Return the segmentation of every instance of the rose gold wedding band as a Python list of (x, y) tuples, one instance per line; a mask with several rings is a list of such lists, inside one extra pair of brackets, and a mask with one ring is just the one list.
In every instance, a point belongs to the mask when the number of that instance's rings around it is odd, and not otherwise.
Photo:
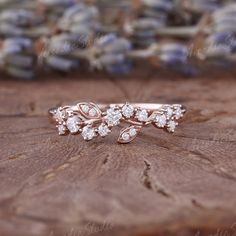
[(179, 104), (172, 104), (138, 103), (102, 104), (98, 104), (84, 102), (69, 106), (64, 106), (50, 109), (49, 113), (51, 120), (55, 123), (58, 129), (59, 135), (76, 134), (81, 133), (84, 140), (88, 141), (98, 136), (103, 137), (109, 135), (114, 127), (120, 125), (120, 123), (125, 123), (130, 125), (122, 129), (119, 136), (118, 141), (120, 143), (128, 143), (135, 139), (135, 138), (142, 128), (149, 125), (153, 125), (158, 128), (163, 129), (168, 132), (173, 133), (178, 123), (177, 121), (182, 118), (186, 111), (185, 107)]

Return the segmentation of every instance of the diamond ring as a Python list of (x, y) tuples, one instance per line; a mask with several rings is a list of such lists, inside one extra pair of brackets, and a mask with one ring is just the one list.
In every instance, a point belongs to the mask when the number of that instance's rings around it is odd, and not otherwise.
[(54, 108), (49, 110), (49, 114), (52, 120), (56, 125), (59, 135), (76, 134), (81, 133), (84, 140), (88, 141), (98, 136), (104, 137), (110, 134), (114, 127), (124, 123), (128, 124), (129, 126), (122, 129), (118, 138), (118, 143), (128, 143), (135, 139), (135, 138), (142, 128), (149, 125), (153, 125), (158, 128), (163, 129), (168, 132), (173, 133), (178, 123), (177, 121), (182, 118), (186, 110), (183, 105), (177, 104), (170, 105), (168, 104), (132, 103), (116, 104), (96, 104), (83, 102), (85, 103), (79, 103), (75, 105)]

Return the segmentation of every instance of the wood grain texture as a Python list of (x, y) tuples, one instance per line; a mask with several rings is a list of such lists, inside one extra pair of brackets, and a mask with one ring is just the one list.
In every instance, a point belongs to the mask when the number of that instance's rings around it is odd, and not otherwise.
[[(115, 235), (119, 236), (204, 235), (227, 233), (231, 236), (236, 235), (236, 81), (232, 75), (217, 76), (188, 79), (147, 72), (134, 74), (128, 78), (113, 78), (100, 74), (91, 76), (82, 74), (73, 79), (55, 76), (32, 82), (23, 82), (4, 79), (0, 81), (0, 236), (44, 236)], [(72, 104), (78, 101), (111, 102), (135, 101), (139, 102), (182, 103), (188, 107), (188, 113), (174, 135), (152, 128), (146, 128), (130, 145), (119, 145), (115, 142), (119, 132), (115, 132), (108, 138), (84, 142), (80, 136), (59, 137), (54, 126), (49, 123), (47, 117), (48, 108), (61, 104)]]

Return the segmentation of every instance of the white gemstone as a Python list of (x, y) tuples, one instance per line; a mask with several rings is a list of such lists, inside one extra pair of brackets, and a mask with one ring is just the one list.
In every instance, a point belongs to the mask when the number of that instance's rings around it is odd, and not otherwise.
[(169, 132), (174, 132), (175, 131), (176, 125), (175, 121), (169, 121), (168, 124), (168, 128), (167, 128)]
[(65, 113), (66, 115), (65, 110), (63, 110), (57, 109), (56, 113), (54, 114), (54, 118), (55, 118), (57, 122), (62, 122), (65, 117)]
[(71, 117), (68, 118), (66, 123), (67, 127), (71, 133), (76, 133), (78, 132), (80, 127), (79, 126), (80, 121), (79, 117), (75, 116)]
[(107, 125), (103, 124), (101, 124), (98, 128), (98, 132), (100, 136), (104, 137), (108, 135), (110, 131), (110, 130)]
[(89, 116), (94, 117), (97, 115), (97, 112), (95, 108), (91, 108), (89, 111)]
[(89, 111), (89, 106), (84, 104), (84, 105), (81, 106), (81, 108), (84, 113), (88, 113)]
[(122, 138), (124, 141), (128, 141), (130, 138), (129, 134), (125, 132), (125, 133), (122, 134)]
[(148, 117), (148, 112), (145, 110), (139, 110), (136, 115), (138, 120), (142, 122), (143, 122), (147, 121)]
[(122, 115), (123, 113), (124, 117), (129, 118), (133, 116), (134, 112), (134, 107), (133, 106), (129, 104), (125, 104), (122, 108)]
[(175, 115), (176, 119), (180, 119), (182, 116), (184, 111), (179, 107), (177, 107), (174, 113), (175, 113)]
[(129, 131), (129, 135), (132, 137), (136, 136), (137, 132), (135, 128), (131, 128)]
[(122, 119), (122, 115), (120, 111), (121, 110), (118, 110), (114, 108), (111, 108), (107, 110), (106, 121), (109, 126), (115, 126), (119, 124), (120, 122), (121, 117)]
[(167, 121), (167, 120), (165, 115), (157, 115), (155, 118), (156, 125), (161, 128), (162, 128), (166, 125)]
[(172, 118), (171, 117), (173, 114), (173, 109), (170, 107), (168, 107), (166, 111), (168, 118)]
[(60, 135), (64, 135), (66, 131), (66, 127), (65, 129), (64, 125), (59, 125), (57, 126), (59, 134)]
[(95, 138), (95, 130), (94, 129), (87, 126), (85, 126), (82, 131), (82, 135), (84, 139), (85, 140), (89, 140), (93, 139), (94, 136)]

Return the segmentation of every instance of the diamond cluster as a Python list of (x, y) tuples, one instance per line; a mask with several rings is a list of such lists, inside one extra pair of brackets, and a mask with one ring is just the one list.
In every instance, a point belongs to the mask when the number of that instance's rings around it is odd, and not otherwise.
[(133, 127), (131, 127), (125, 130), (125, 131), (121, 133), (120, 137), (120, 141), (122, 141), (124, 143), (131, 141), (132, 139), (136, 137), (137, 133), (137, 130)]
[(109, 108), (106, 113), (107, 113), (106, 117), (105, 118), (108, 125), (109, 126), (115, 126), (120, 124), (120, 121), (122, 117), (121, 111), (117, 108)]
[(80, 133), (85, 140), (91, 140), (96, 136), (104, 137), (108, 135), (113, 127), (119, 125), (123, 120), (132, 125), (121, 131), (118, 141), (122, 143), (127, 143), (133, 140), (137, 135), (137, 134), (143, 126), (153, 123), (156, 127), (165, 129), (169, 132), (174, 132), (177, 125), (178, 125), (177, 120), (181, 118), (185, 111), (181, 105), (164, 105), (157, 110), (156, 111), (139, 108), (127, 103), (123, 105), (110, 106), (106, 111), (102, 112), (98, 107), (98, 106), (92, 103), (82, 103), (71, 107), (59, 107), (54, 113), (54, 119), (57, 123), (58, 132), (61, 136), (69, 133), (74, 134)]
[(165, 106), (160, 112), (160, 113), (155, 115), (154, 120), (155, 125), (159, 128), (165, 128), (166, 126), (167, 131), (172, 132), (174, 132), (176, 127), (178, 124), (176, 121), (182, 117), (185, 111), (180, 105), (174, 105), (172, 106)]

